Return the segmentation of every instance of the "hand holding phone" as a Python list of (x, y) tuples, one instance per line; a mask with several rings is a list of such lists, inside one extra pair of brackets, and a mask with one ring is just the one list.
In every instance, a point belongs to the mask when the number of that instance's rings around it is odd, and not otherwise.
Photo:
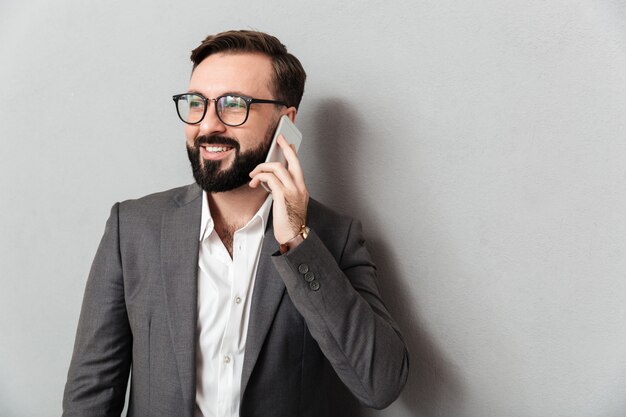
[[(294, 145), (296, 153), (299, 148), (302, 138), (302, 134), (286, 115), (283, 115), (280, 120), (271, 143), (265, 162), (279, 162), (286, 166), (287, 164), (284, 155), (277, 142), (278, 137), (282, 134), (288, 143)], [(267, 185), (263, 182), (260, 183), (268, 192), (272, 192)]]
[[(251, 178), (250, 187), (255, 188), (260, 184), (269, 192), (273, 194), (273, 204), (272, 202), (274, 235), (277, 242), (284, 244), (292, 240), (302, 230), (302, 226), (307, 224), (307, 210), (309, 197), (298, 157), (295, 151), (301, 143), (302, 135), (293, 124), (287, 116), (282, 116), (275, 133), (266, 159), (266, 163), (258, 164), (250, 174)], [(264, 182), (272, 183), (272, 190), (268, 185)], [(277, 140), (281, 135), (284, 139)]]

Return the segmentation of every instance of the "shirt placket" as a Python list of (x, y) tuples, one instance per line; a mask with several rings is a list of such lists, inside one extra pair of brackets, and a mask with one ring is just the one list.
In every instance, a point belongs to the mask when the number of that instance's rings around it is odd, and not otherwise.
[(236, 373), (242, 364), (237, 363), (241, 357), (239, 350), (241, 345), (241, 335), (243, 296), (245, 292), (243, 288), (245, 281), (247, 234), (243, 230), (235, 232), (233, 239), (233, 262), (229, 276), (231, 292), (227, 305), (229, 312), (221, 348), (220, 381), (220, 389), (223, 393), (220, 397), (219, 416), (233, 416), (233, 408), (235, 400), (239, 398), (239, 387), (235, 387), (233, 383), (236, 379)]

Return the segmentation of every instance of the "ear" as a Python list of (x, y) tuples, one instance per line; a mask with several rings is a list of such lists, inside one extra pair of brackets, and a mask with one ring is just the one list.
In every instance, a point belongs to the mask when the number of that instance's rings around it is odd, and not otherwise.
[(295, 123), (295, 121), (297, 114), (297, 109), (293, 106), (288, 108), (281, 114), (286, 115), (287, 115), (291, 121), (291, 122)]

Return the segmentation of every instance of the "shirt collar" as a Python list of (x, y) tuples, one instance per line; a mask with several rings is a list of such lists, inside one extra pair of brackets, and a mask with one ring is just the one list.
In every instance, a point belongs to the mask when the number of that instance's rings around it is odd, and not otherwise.
[[(199, 240), (202, 241), (210, 235), (214, 229), (214, 223), (210, 211), (208, 200), (207, 192), (203, 190), (202, 197), (202, 205), (201, 222)], [(259, 209), (246, 225), (241, 229), (244, 229), (257, 220), (262, 222), (262, 230), (266, 230), (268, 220), (273, 200), (270, 193)]]

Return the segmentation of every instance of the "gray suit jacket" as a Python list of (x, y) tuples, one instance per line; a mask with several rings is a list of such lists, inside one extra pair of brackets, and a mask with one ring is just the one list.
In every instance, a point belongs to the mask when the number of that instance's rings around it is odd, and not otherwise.
[[(308, 213), (309, 237), (296, 249), (280, 256), (270, 220), (264, 239), (253, 295), (242, 379), (241, 416), (285, 417), (345, 415), (338, 398), (348, 391), (363, 405), (376, 408), (385, 407), (396, 399), (404, 385), (408, 374), (408, 357), (404, 342), (380, 297), (373, 265), (364, 245), (360, 224), (311, 200)], [(64, 416), (119, 416), (123, 407), (128, 376), (132, 365), (129, 416), (194, 416), (196, 377), (195, 352), (198, 252), (202, 191), (194, 184), (114, 205), (88, 279), (63, 401)]]

